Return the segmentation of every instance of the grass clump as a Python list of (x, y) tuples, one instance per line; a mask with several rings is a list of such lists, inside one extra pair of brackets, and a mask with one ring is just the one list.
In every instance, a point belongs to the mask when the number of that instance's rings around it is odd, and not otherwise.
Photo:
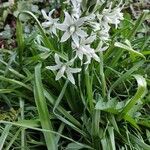
[[(149, 52), (149, 38), (145, 31), (141, 35), (141, 28), (145, 29), (145, 21), (150, 11), (143, 11), (137, 20), (131, 19), (131, 15), (123, 8), (123, 4), (117, 1), (112, 2), (108, 1), (95, 2), (85, 1), (80, 2), (76, 0), (70, 2), (60, 1), (61, 9), (51, 10), (48, 16), (46, 9), (42, 9), (42, 16), (44, 19), (39, 18), (30, 11), (25, 10), (19, 13), (16, 19), (16, 36), (15, 40), (18, 45), (12, 49), (1, 48), (0, 57), (0, 100), (1, 106), (0, 122), (1, 126), (0, 149), (40, 149), (40, 148), (52, 150), (61, 149), (77, 150), (81, 149), (110, 150), (132, 150), (136, 149), (141, 150), (150, 150), (150, 134), (149, 101), (150, 97), (149, 90), (150, 85)], [(34, 20), (35, 25), (32, 31), (27, 35), (24, 30), (28, 22), (23, 22), (21, 15), (23, 14)]]

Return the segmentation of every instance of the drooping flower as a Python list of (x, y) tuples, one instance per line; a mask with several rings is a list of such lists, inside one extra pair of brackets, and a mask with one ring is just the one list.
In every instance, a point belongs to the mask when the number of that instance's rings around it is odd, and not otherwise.
[(103, 29), (102, 29), (98, 31), (97, 34), (100, 40), (103, 41), (108, 41), (110, 36), (109, 34), (109, 30)]
[(108, 41), (109, 39), (109, 34), (110, 26), (104, 26), (106, 27), (100, 26), (102, 25), (98, 22), (92, 22), (94, 21), (90, 22), (90, 26), (91, 26), (94, 32), (99, 38), (101, 41)]
[(95, 59), (96, 61), (100, 62), (100, 60), (98, 56), (96, 54), (93, 48), (91, 48), (90, 44), (95, 40), (96, 36), (91, 36), (87, 38), (83, 38), (79, 40), (81, 41), (78, 43), (73, 42), (72, 45), (72, 47), (76, 53), (76, 57), (79, 57), (80, 60), (83, 60), (83, 56), (85, 55), (87, 59), (87, 61), (83, 64), (89, 64), (91, 62), (91, 58)]
[(74, 18), (79, 19), (81, 15), (81, 0), (71, 0), (72, 6), (72, 13), (71, 14)]
[(48, 15), (46, 13), (44, 10), (41, 10), (43, 16), (46, 21), (42, 23), (42, 25), (43, 27), (48, 29), (50, 32), (51, 33), (52, 33), (57, 36), (56, 29), (56, 24), (59, 19), (55, 18), (52, 18), (52, 15), (54, 11), (54, 9), (50, 11)]
[(80, 18), (81, 14), (81, 4), (82, 0), (66, 0), (64, 3), (71, 6), (72, 8), (71, 15), (72, 17), (77, 19)]
[(57, 24), (57, 28), (62, 31), (66, 31), (65, 32), (61, 38), (61, 42), (65, 42), (67, 40), (71, 37), (74, 42), (78, 42), (79, 41), (79, 37), (83, 38), (87, 36), (87, 33), (81, 29), (81, 27), (84, 23), (85, 22), (85, 18), (81, 18), (77, 19), (72, 18), (66, 11), (65, 13), (65, 19), (63, 23), (61, 24)]
[(109, 8), (106, 9), (106, 7), (102, 12), (102, 14), (97, 14), (97, 16), (103, 27), (107, 27), (106, 26), (108, 27), (109, 24), (114, 24), (117, 29), (119, 23), (120, 23), (121, 20), (123, 20), (123, 13), (121, 11), (121, 7), (116, 7), (112, 9), (112, 4), (111, 2)]
[(58, 54), (55, 54), (55, 61), (56, 65), (52, 66), (47, 66), (46, 68), (51, 70), (54, 71), (58, 70), (55, 80), (59, 80), (60, 78), (65, 77), (65, 73), (66, 75), (68, 80), (73, 84), (75, 84), (75, 81), (73, 75), (75, 73), (77, 73), (81, 71), (81, 68), (73, 68), (69, 66), (73, 65), (74, 61), (74, 59), (71, 60), (65, 63), (61, 62)]

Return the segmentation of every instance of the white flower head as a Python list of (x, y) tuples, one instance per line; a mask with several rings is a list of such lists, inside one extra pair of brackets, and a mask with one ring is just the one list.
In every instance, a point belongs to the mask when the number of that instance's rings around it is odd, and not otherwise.
[(83, 38), (87, 36), (87, 33), (81, 29), (81, 27), (84, 23), (85, 22), (85, 18), (81, 18), (77, 19), (72, 18), (66, 11), (65, 13), (65, 19), (63, 23), (61, 24), (57, 24), (57, 28), (62, 31), (66, 31), (65, 32), (61, 38), (61, 42), (65, 42), (67, 40), (71, 37), (74, 42), (78, 42), (79, 41), (79, 37)]
[(74, 18), (78, 19), (79, 17), (80, 19), (81, 13), (81, 4), (82, 0), (67, 0), (63, 3), (70, 5), (72, 8), (71, 16)]
[(103, 41), (108, 41), (110, 36), (108, 30), (104, 29), (102, 29), (98, 31), (97, 34), (100, 40)]
[(106, 26), (104, 27), (100, 24), (102, 23), (94, 22), (92, 21), (90, 24), (90, 25), (95, 33), (96, 35), (97, 33), (97, 37), (98, 36), (100, 40), (104, 41), (108, 41), (109, 39), (109, 34), (110, 26)]
[(71, 15), (75, 18), (77, 19), (80, 18), (81, 14), (81, 0), (70, 0), (72, 4), (72, 11)]
[(91, 60), (91, 58), (95, 59), (96, 61), (100, 62), (100, 60), (98, 56), (96, 54), (93, 48), (90, 47), (90, 44), (95, 40), (96, 36), (94, 35), (95, 36), (91, 36), (87, 38), (83, 38), (79, 40), (81, 41), (78, 43), (73, 42), (72, 44), (72, 48), (75, 50), (77, 58), (78, 56), (80, 60), (83, 60), (83, 56), (85, 55), (87, 59), (87, 61), (83, 64), (90, 64)]
[(42, 25), (44, 28), (48, 28), (50, 32), (51, 33), (52, 33), (57, 36), (56, 29), (56, 24), (59, 19), (53, 18), (52, 19), (52, 15), (54, 11), (54, 9), (50, 11), (48, 15), (46, 13), (44, 10), (41, 10), (43, 16), (46, 21), (42, 23)]
[(106, 24), (114, 24), (117, 29), (119, 22), (120, 24), (120, 21), (124, 19), (123, 17), (123, 13), (121, 13), (122, 8), (120, 7), (119, 6), (112, 9), (112, 3), (110, 3), (110, 5), (108, 9), (104, 9), (101, 15), (98, 15), (99, 21), (100, 19), (103, 25), (104, 23), (104, 27)]
[(65, 73), (66, 75), (68, 80), (73, 84), (75, 84), (75, 79), (74, 81), (73, 73), (77, 73), (81, 71), (81, 68), (73, 68), (69, 66), (73, 65), (74, 61), (74, 59), (71, 60), (66, 63), (61, 62), (58, 54), (55, 54), (55, 59), (56, 65), (52, 66), (47, 66), (46, 68), (51, 70), (54, 71), (59, 70), (57, 73), (55, 80), (59, 80), (60, 78), (65, 77)]

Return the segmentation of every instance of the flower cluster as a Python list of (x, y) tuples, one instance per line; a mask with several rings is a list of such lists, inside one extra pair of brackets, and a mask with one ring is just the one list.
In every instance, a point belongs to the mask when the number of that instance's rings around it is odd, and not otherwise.
[[(56, 65), (54, 66), (47, 66), (46, 68), (51, 70), (58, 71), (57, 75), (56, 76), (56, 80), (58, 80), (62, 77), (67, 77), (71, 82), (71, 83), (75, 84), (75, 79), (74, 81), (73, 73), (77, 73), (81, 71), (81, 69), (79, 68), (72, 68), (73, 65), (77, 58), (78, 59), (80, 60), (82, 65), (86, 65), (88, 66), (91, 62), (92, 58), (93, 59), (98, 62), (100, 62), (100, 59), (98, 53), (107, 49), (109, 46), (110, 35), (109, 32), (113, 24), (118, 29), (118, 25), (123, 18), (123, 14), (121, 12), (121, 8), (119, 4), (117, 7), (112, 6), (112, 3), (108, 3), (105, 8), (99, 6), (105, 3), (104, 1), (100, 1), (96, 5), (94, 10), (93, 8), (93, 12), (88, 13), (88, 11), (85, 11), (82, 6), (82, 0), (67, 0), (64, 4), (70, 5), (72, 9), (71, 13), (70, 13), (66, 11), (64, 13), (64, 21), (62, 22), (57, 18), (53, 18), (52, 15), (54, 12), (54, 10), (50, 11), (48, 15), (47, 15), (45, 11), (43, 9), (42, 12), (43, 16), (46, 21), (41, 25), (48, 30), (53, 36), (57, 36), (60, 41), (61, 44), (68, 41), (70, 42), (71, 40), (71, 46), (70, 50), (72, 54), (72, 56), (71, 60), (65, 63), (61, 62), (58, 54), (55, 54), (55, 59)], [(63, 33), (61, 37), (58, 35), (58, 31), (61, 31)], [(95, 8), (100, 8), (103, 10), (99, 11)], [(94, 48), (93, 45), (97, 45)], [(92, 44), (96, 42), (96, 44)]]

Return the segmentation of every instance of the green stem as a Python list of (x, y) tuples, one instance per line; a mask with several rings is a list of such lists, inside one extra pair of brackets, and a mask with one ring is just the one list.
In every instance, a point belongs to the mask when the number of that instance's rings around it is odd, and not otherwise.
[(102, 87), (102, 95), (104, 99), (106, 96), (106, 83), (104, 71), (103, 57), (103, 53), (101, 51), (100, 54), (100, 61), (101, 59), (100, 66), (100, 72)]
[(89, 109), (91, 113), (94, 108), (93, 99), (92, 86), (89, 73), (89, 71), (87, 68), (85, 75), (85, 79), (87, 94), (87, 100), (89, 105)]
[(100, 148), (100, 141), (99, 143), (100, 139), (100, 135), (99, 137), (100, 133), (100, 125), (99, 127), (100, 119), (100, 110), (95, 110), (93, 111), (92, 122), (92, 133), (93, 147), (97, 150), (101, 149)]
[(25, 45), (24, 41), (23, 30), (21, 20), (20, 22), (19, 18), (17, 18), (16, 31), (16, 35), (18, 47), (18, 52), (19, 60), (20, 70), (22, 67), (22, 61), (23, 53)]

